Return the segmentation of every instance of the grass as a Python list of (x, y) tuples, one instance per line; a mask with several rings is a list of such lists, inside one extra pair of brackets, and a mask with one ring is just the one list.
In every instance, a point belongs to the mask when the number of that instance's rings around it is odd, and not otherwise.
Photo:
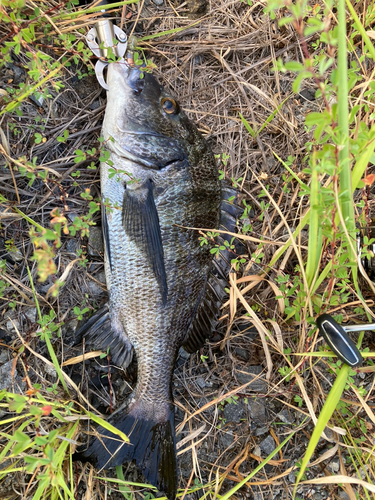
[[(371, 439), (375, 423), (372, 375), (374, 368), (371, 334), (356, 337), (366, 363), (354, 371), (341, 364), (320, 340), (313, 319), (323, 311), (334, 315), (339, 322), (366, 322), (373, 317), (374, 289), (369, 261), (373, 243), (371, 229), (362, 234), (362, 256), (358, 254), (357, 235), (372, 225), (375, 134), (373, 101), (375, 49), (369, 36), (375, 15), (373, 6), (341, 0), (310, 5), (303, 1), (270, 0), (267, 4), (239, 2), (230, 4), (215, 0), (208, 15), (191, 22), (187, 6), (165, 5), (165, 15), (138, 2), (120, 2), (111, 6), (127, 29), (139, 16), (139, 41), (142, 51), (155, 62), (164, 84), (171, 88), (211, 142), (221, 161), (222, 176), (239, 187), (247, 207), (240, 226), (240, 237), (248, 245), (249, 257), (233, 263), (237, 272), (231, 276), (228, 301), (223, 308), (222, 337), (176, 371), (176, 404), (183, 415), (177, 429), (187, 443), (179, 451), (179, 460), (190, 473), (180, 482), (179, 499), (197, 491), (200, 498), (236, 498), (244, 492), (273, 494), (283, 480), (284, 498), (303, 498), (315, 487), (335, 498), (342, 488), (350, 498), (374, 498), (374, 447)], [(105, 101), (94, 81), (92, 60), (83, 39), (87, 26), (91, 27), (99, 7), (77, 8), (74, 3), (33, 5), (30, 1), (4, 2), (0, 5), (2, 72), (12, 68), (13, 76), (1, 81), (0, 142), (3, 157), (1, 206), (0, 327), (12, 330), (11, 340), (0, 340), (0, 347), (8, 352), (14, 382), (16, 369), (23, 381), (19, 392), (8, 387), (0, 393), (0, 497), (16, 498), (12, 485), (22, 490), (22, 498), (78, 498), (120, 495), (130, 500), (139, 491), (149, 499), (156, 492), (137, 481), (127, 481), (123, 469), (98, 475), (91, 466), (78, 467), (70, 457), (88, 420), (108, 426), (94, 406), (84, 369), (79, 383), (70, 367), (84, 360), (81, 353), (71, 351), (65, 337), (84, 311), (97, 309), (105, 294), (93, 296), (87, 283), (100, 283), (86, 237), (99, 220), (98, 159), (106, 151), (97, 136)], [(226, 405), (247, 405), (256, 398), (269, 407), (268, 427), (276, 445), (267, 458), (245, 420), (234, 426), (223, 419)], [(248, 365), (263, 365), (268, 391), (261, 395), (252, 390), (252, 383), (240, 384), (232, 374)], [(298, 93), (305, 88), (315, 91), (317, 100), (303, 105)], [(254, 325), (258, 335), (251, 346), (240, 325)], [(294, 414), (295, 423), (278, 422), (278, 411), (288, 408)], [(224, 452), (220, 449), (222, 435), (231, 431), (237, 438)], [(109, 376), (117, 397), (119, 374), (111, 367)], [(217, 385), (203, 389), (195, 383), (198, 376)], [(250, 353), (246, 364), (235, 357), (239, 348)], [(79, 89), (79, 81), (94, 82), (92, 90)], [(30, 99), (44, 97), (46, 108), (35, 106)], [(113, 403), (112, 394), (100, 389), (97, 394)], [(20, 83), (15, 83), (16, 67), (25, 71)], [(32, 306), (36, 309), (36, 320), (24, 319)], [(75, 252), (66, 251), (69, 240), (78, 242)], [(9, 259), (10, 252), (22, 254), (19, 262)], [(87, 359), (100, 359), (98, 353), (88, 353)], [(198, 228), (209, 239), (208, 228)]]

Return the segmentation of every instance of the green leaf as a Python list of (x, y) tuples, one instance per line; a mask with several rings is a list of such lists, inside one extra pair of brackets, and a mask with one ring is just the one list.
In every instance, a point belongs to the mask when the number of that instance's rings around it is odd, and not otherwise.
[(337, 406), (338, 403), (345, 388), (349, 375), (351, 369), (348, 365), (344, 364), (342, 368), (338, 371), (336, 379), (328, 395), (325, 403), (322, 409), (310, 440), (304, 457), (301, 466), (300, 471), (297, 477), (293, 495), (295, 496), (298, 484), (302, 477), (312, 456), (320, 438), (332, 415)]

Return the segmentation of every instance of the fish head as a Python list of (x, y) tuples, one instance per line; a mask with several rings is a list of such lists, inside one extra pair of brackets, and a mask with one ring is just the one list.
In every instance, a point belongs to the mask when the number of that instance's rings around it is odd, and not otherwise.
[(124, 62), (109, 63), (107, 78), (108, 87), (106, 112), (103, 124), (103, 135), (108, 147), (120, 156), (136, 162), (145, 167), (158, 170), (180, 162), (187, 162), (191, 165), (198, 162), (202, 155), (208, 148), (206, 143), (196, 128), (190, 121), (177, 102), (157, 81), (150, 73), (142, 73), (141, 68)]

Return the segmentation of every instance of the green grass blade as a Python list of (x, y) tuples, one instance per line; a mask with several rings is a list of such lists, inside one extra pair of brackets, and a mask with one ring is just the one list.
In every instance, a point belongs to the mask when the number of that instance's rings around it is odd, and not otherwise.
[(113, 426), (107, 421), (88, 411), (86, 411), (86, 413), (93, 421), (101, 426), (107, 430), (108, 430), (114, 434), (120, 436), (123, 441), (128, 442), (129, 442), (129, 438), (121, 431), (115, 427)]
[(375, 125), (373, 125), (369, 132), (370, 140), (357, 160), (353, 168), (352, 173), (352, 193), (356, 189), (367, 167), (375, 148)]
[(180, 32), (188, 29), (200, 23), (202, 21), (200, 20), (197, 21), (187, 26), (172, 29), (161, 32), (151, 35), (149, 35), (139, 39), (139, 41), (145, 41), (161, 37), (162, 36), (168, 35)]
[[(346, 19), (345, 0), (338, 0), (338, 66), (337, 71), (339, 76), (338, 89), (338, 123), (341, 139), (339, 146), (338, 155), (340, 169), (339, 174), (339, 201), (343, 217), (348, 233), (349, 238), (352, 242), (356, 241), (354, 206), (352, 195), (351, 174), (351, 166), (349, 150), (349, 116), (348, 93), (348, 72), (346, 32)], [(354, 282), (357, 283), (357, 258), (348, 240), (347, 245), (349, 257), (349, 262), (352, 269)]]
[(322, 433), (327, 425), (338, 403), (345, 388), (351, 369), (348, 365), (344, 364), (340, 370), (338, 371), (336, 379), (328, 395), (325, 403), (322, 409), (305, 453), (301, 466), (300, 471), (297, 477), (293, 495), (295, 497), (298, 484), (302, 478), (304, 473), (317, 445)]
[(279, 157), (275, 151), (272, 151), (273, 154), (276, 158), (292, 176), (301, 187), (307, 192), (311, 191), (310, 190), (307, 184), (304, 183), (293, 170), (291, 170), (289, 166)]
[(257, 132), (253, 130), (249, 123), (248, 122), (243, 116), (240, 112), (239, 115), (244, 126), (251, 136), (251, 137), (255, 138), (257, 134)]
[[(67, 448), (70, 444), (70, 442), (66, 440), (62, 440), (62, 441), (59, 447), (55, 452), (53, 460), (57, 467), (60, 466), (66, 457), (66, 450)], [(79, 424), (79, 420), (77, 420), (73, 426), (72, 425), (65, 437), (70, 440), (72, 439), (77, 428)]]
[(275, 117), (279, 112), (286, 101), (289, 100), (290, 96), (289, 96), (285, 98), (276, 108), (267, 118), (263, 123), (259, 129), (256, 134), (257, 137), (262, 131)]
[(227, 500), (234, 494), (243, 486), (273, 458), (285, 445), (294, 435), (296, 431), (290, 434), (267, 458), (252, 471), (249, 475), (236, 485), (229, 491), (225, 495), (220, 497), (223, 500)]
[[(69, 391), (64, 379), (57, 357), (50, 340), (47, 334), (44, 338), (47, 346), (47, 348), (49, 353), (53, 364), (59, 379), (68, 395), (70, 395)], [(29, 268), (27, 265), (27, 270), (34, 298), (35, 304), (37, 309), (39, 320), (42, 321), (42, 315), (40, 309), (39, 303), (36, 294), (36, 292), (31, 273)]]
[(84, 16), (84, 15), (97, 12), (101, 12), (103, 10), (111, 10), (118, 9), (126, 5), (133, 4), (137, 4), (140, 0), (124, 0), (120, 2), (116, 2), (105, 4), (97, 5), (97, 6), (86, 9), (79, 10), (75, 12), (72, 12), (64, 14), (58, 14), (50, 17), (53, 20), (59, 21), (65, 19), (69, 19), (80, 16)]
[(375, 60), (375, 48), (368, 35), (365, 28), (362, 24), (358, 17), (354, 8), (351, 2), (351, 0), (346, 0), (346, 4), (349, 11), (357, 29), (359, 32), (374, 62)]
[(322, 232), (320, 220), (319, 201), (319, 188), (318, 173), (316, 163), (313, 157), (312, 166), (311, 184), (310, 207), (310, 214), (309, 231), (308, 248), (306, 268), (306, 277), (309, 287), (310, 287), (319, 268), (319, 262), (321, 253), (322, 239)]

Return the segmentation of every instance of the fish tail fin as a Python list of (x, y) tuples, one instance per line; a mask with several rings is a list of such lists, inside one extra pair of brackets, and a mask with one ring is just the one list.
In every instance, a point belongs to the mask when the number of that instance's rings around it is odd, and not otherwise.
[(140, 417), (141, 411), (135, 411), (125, 414), (117, 414), (108, 421), (129, 438), (128, 444), (119, 437), (101, 426), (97, 429), (99, 436), (92, 441), (87, 449), (76, 454), (75, 460), (89, 461), (99, 469), (117, 466), (130, 461), (134, 461), (143, 474), (146, 480), (167, 496), (168, 500), (174, 500), (177, 492), (177, 468), (175, 434), (173, 406), (168, 404), (168, 410), (164, 412), (163, 418), (155, 420)]

